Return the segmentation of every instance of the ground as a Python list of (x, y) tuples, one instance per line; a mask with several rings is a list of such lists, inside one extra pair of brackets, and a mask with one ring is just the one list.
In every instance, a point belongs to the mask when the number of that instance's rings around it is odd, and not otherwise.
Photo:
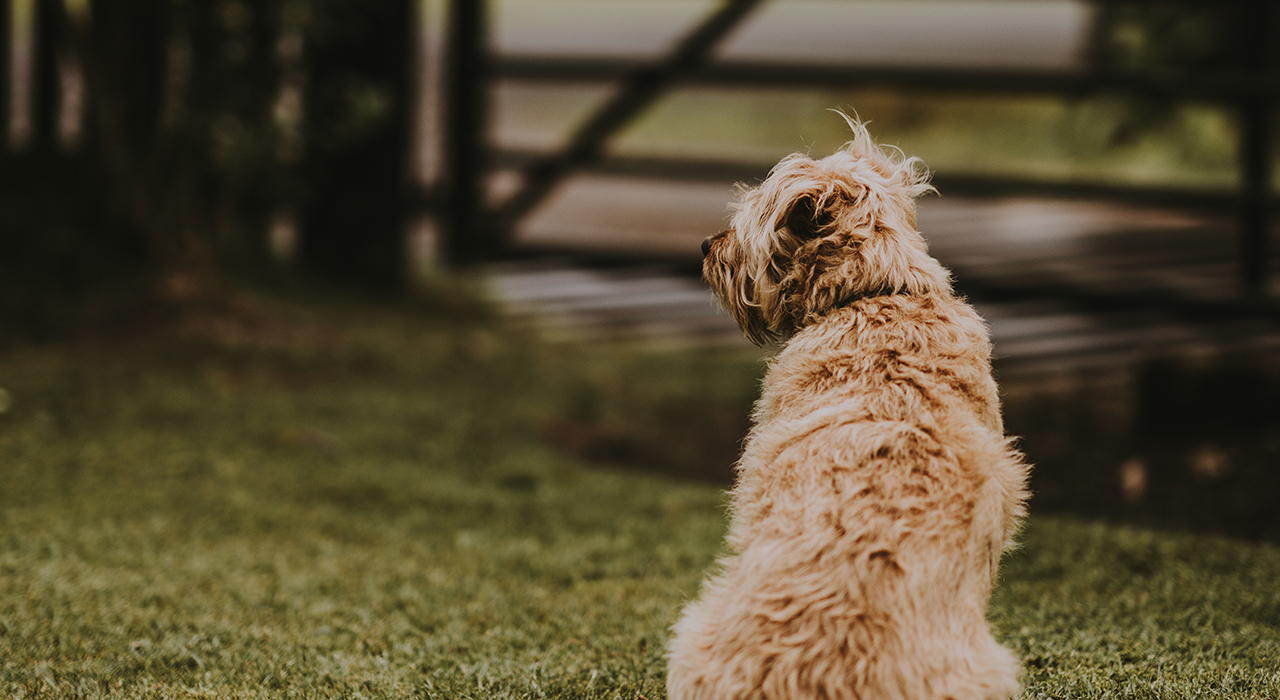
[[(0, 694), (13, 697), (459, 697), (662, 698), (666, 629), (719, 550), (725, 522), (720, 487), (682, 474), (680, 465), (715, 458), (698, 447), (698, 415), (715, 416), (708, 434), (733, 433), (763, 371), (758, 355), (736, 351), (550, 345), (478, 304), (429, 300), (406, 307), (245, 297), (237, 314), (199, 318), (142, 334), (12, 346), (0, 353), (0, 384), (9, 396), (0, 423)], [(1155, 531), (1033, 515), (1019, 551), (1008, 558), (990, 615), (1001, 639), (1024, 659), (1027, 698), (1280, 697), (1280, 549), (1271, 544)], [(636, 468), (664, 453), (665, 474)]]

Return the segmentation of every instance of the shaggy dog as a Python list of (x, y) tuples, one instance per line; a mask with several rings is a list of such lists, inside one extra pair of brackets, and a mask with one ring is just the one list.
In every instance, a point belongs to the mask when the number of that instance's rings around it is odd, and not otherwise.
[(704, 277), (752, 342), (785, 341), (769, 368), (736, 476), (727, 556), (674, 626), (669, 649), (668, 693), (672, 700), (754, 698), (965, 700), (1009, 697), (1018, 691), (1016, 658), (993, 639), (985, 614), (1000, 558), (1024, 513), (1028, 469), (1004, 435), (986, 327), (975, 311), (953, 293), (948, 272), (931, 256), (915, 226), (914, 199), (931, 188), (919, 161), (877, 147), (861, 124), (850, 121), (855, 138), (836, 154), (817, 161), (796, 153), (780, 162), (758, 188), (744, 192), (729, 229), (705, 241)]

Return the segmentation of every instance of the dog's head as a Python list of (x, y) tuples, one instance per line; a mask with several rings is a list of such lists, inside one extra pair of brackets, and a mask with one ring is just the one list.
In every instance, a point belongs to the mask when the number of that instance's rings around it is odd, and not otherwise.
[(728, 229), (704, 241), (704, 278), (749, 339), (756, 344), (785, 339), (831, 311), (860, 298), (890, 293), (925, 294), (951, 291), (949, 273), (928, 254), (926, 244), (915, 228), (915, 198), (932, 189), (920, 160), (879, 148), (861, 124), (849, 119), (855, 137), (835, 154), (817, 161), (796, 153), (779, 162), (760, 186), (743, 190)]

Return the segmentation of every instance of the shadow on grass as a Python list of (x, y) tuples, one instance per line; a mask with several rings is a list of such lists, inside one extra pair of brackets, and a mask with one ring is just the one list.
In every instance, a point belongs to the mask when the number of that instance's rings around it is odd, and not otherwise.
[[(1280, 541), (1280, 414), (1280, 366), (1268, 358), (1255, 356), (1152, 362), (1133, 370), (1115, 370), (1102, 373), (1014, 377), (1002, 381), (1006, 425), (1033, 465), (1033, 512), (1068, 514), (1147, 526)], [(557, 416), (540, 427), (543, 438), (555, 448), (591, 464), (665, 474), (728, 487), (746, 433), (754, 387), (744, 384), (738, 394), (705, 396), (691, 390), (644, 398), (600, 392), (585, 400), (596, 408)], [(625, 416), (626, 420), (607, 420), (604, 415)]]
[(1005, 385), (1005, 415), (1009, 432), (1022, 436), (1021, 445), (1036, 468), (1032, 479), (1035, 512), (1069, 513), (1141, 525), (1280, 541), (1280, 400), (1280, 369), (1273, 358), (1254, 356), (1149, 362), (1131, 372), (1116, 372), (1101, 376), (1080, 376)]

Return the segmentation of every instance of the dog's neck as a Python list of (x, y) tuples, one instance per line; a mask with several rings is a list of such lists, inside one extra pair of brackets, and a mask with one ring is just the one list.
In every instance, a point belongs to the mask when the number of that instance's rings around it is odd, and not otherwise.
[(832, 309), (846, 308), (855, 303), (868, 299), (899, 295), (911, 295), (905, 290), (892, 288), (884, 286), (851, 295), (834, 305)]

